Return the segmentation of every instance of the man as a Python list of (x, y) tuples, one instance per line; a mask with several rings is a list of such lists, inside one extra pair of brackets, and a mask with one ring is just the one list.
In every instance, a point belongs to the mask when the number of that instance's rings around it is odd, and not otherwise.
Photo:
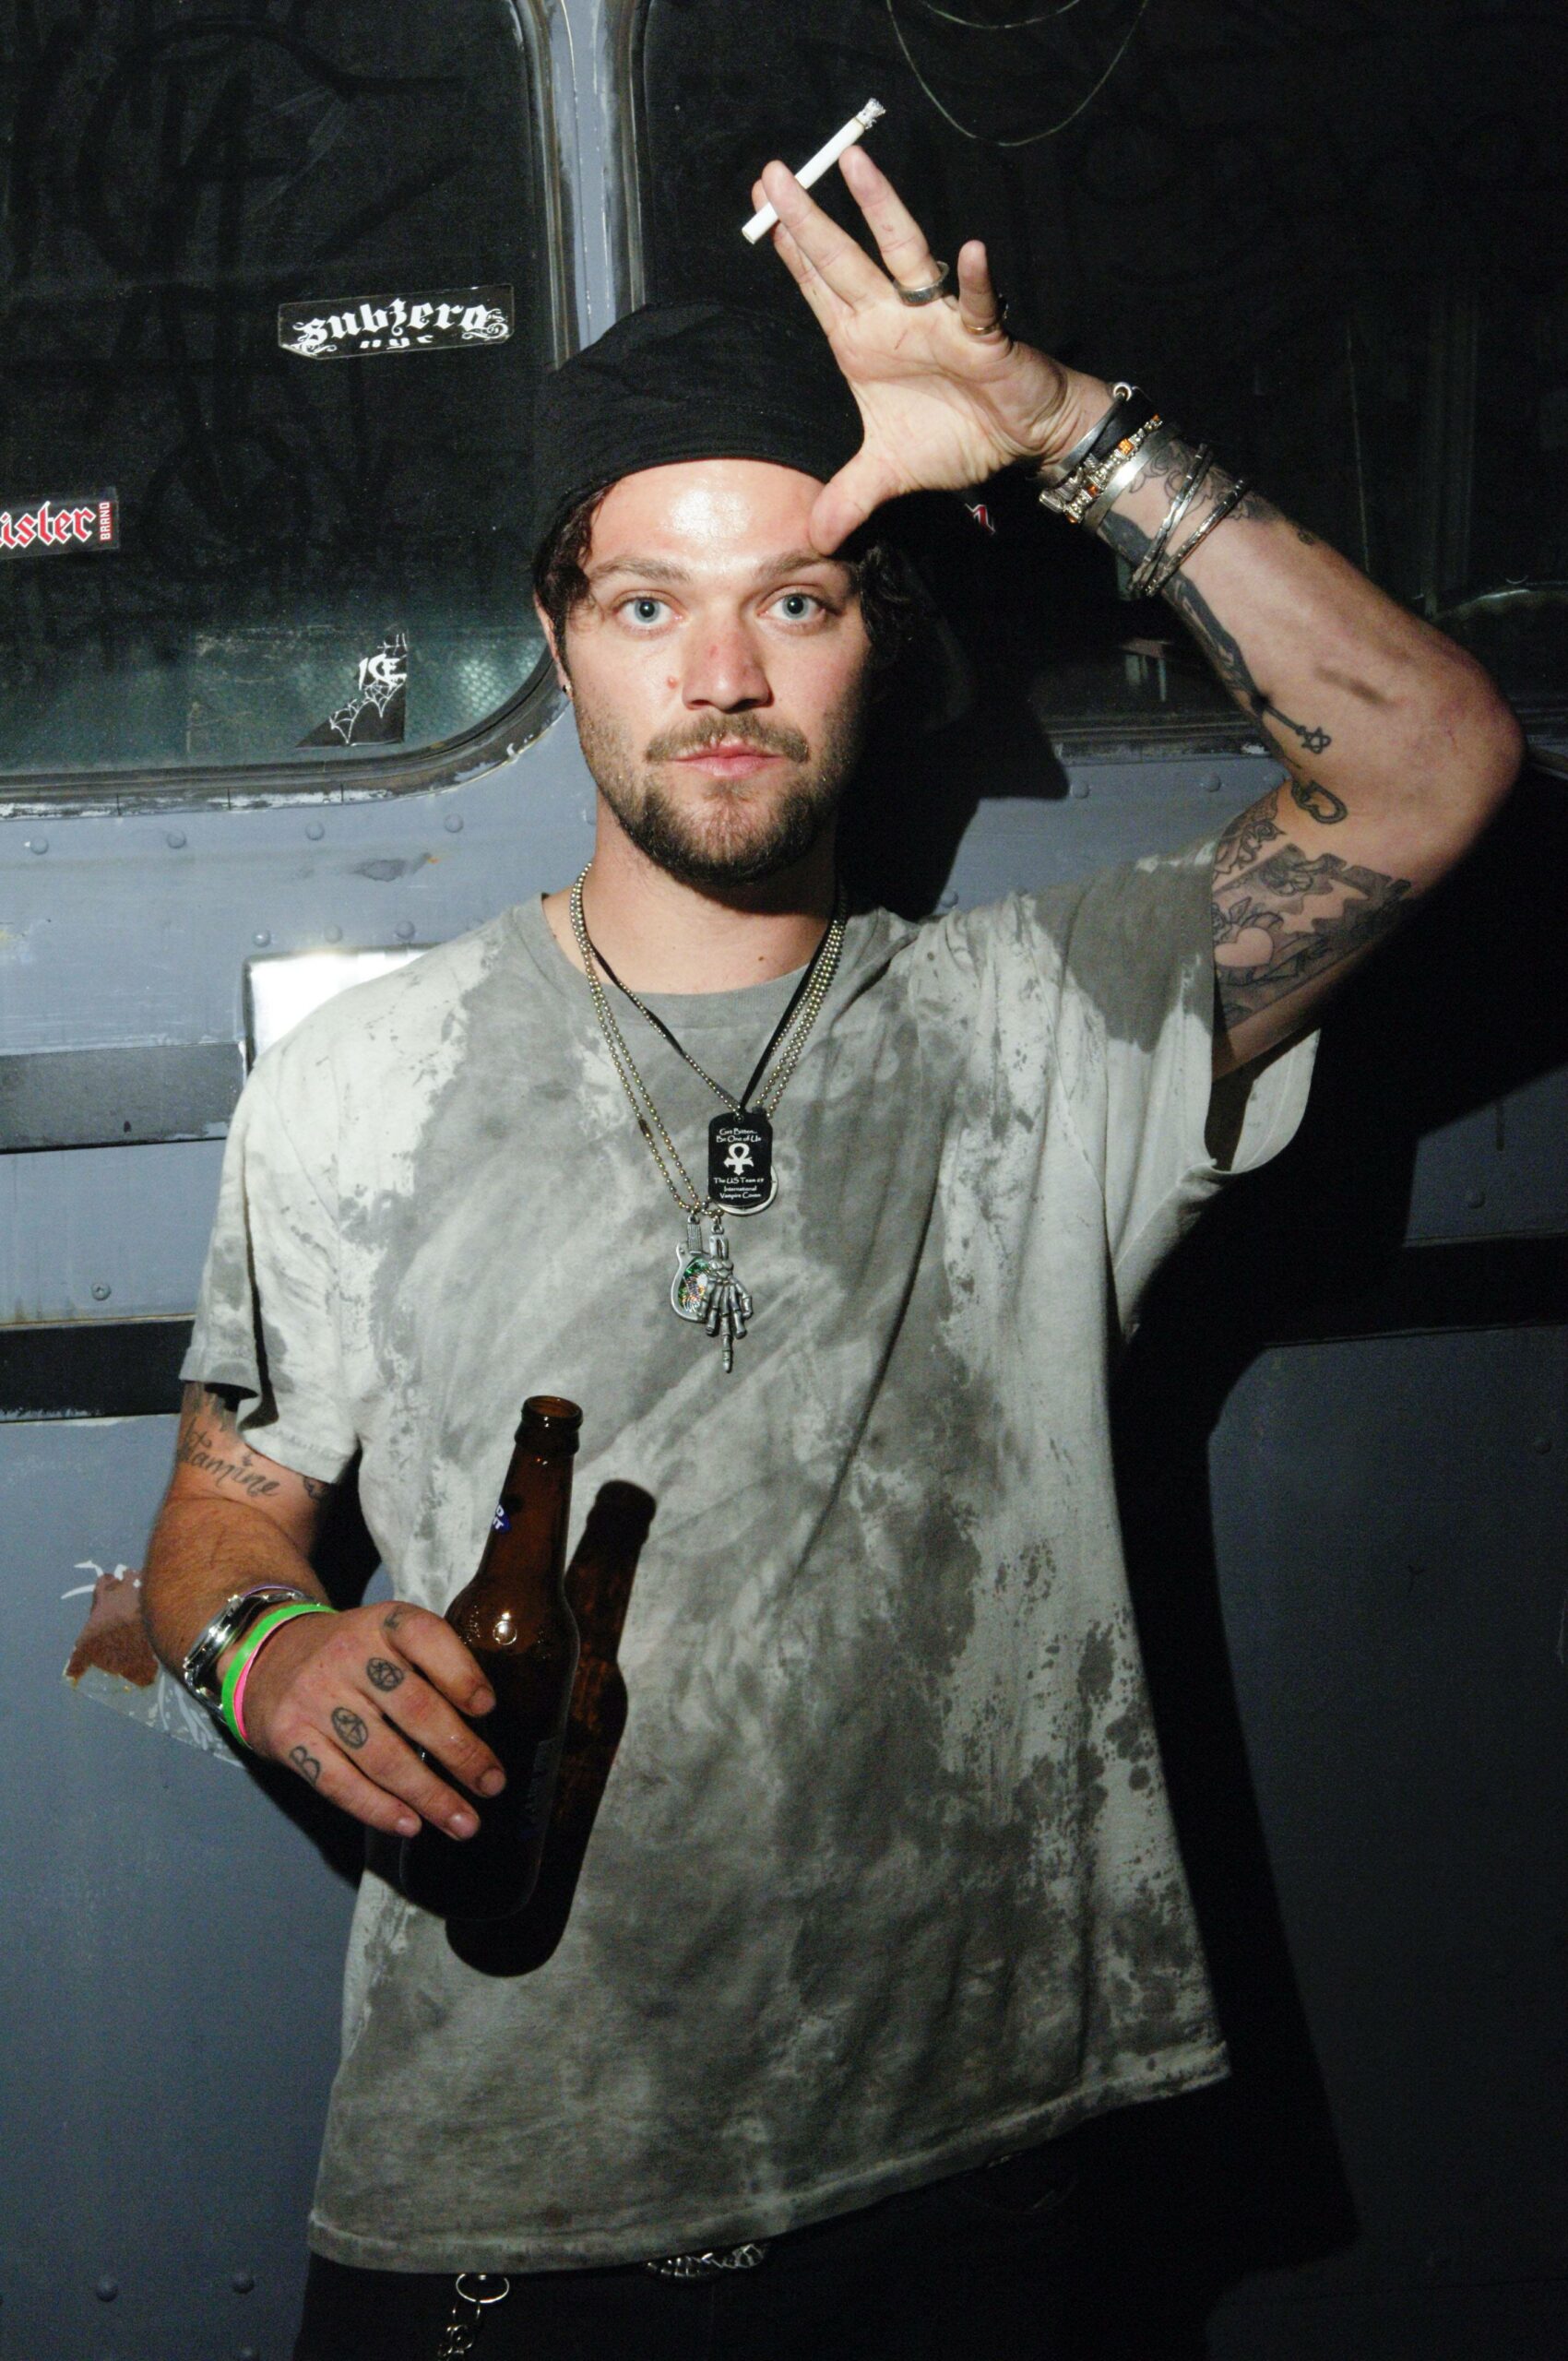
[[(633, 315), (552, 382), (539, 436), (540, 607), (600, 801), (586, 878), (322, 1012), (258, 1064), (235, 1125), (195, 1341), (180, 1459), (145, 1575), (154, 1643), (177, 1667), (232, 1595), (267, 1582), (320, 1600), (308, 1553), (327, 1496), (351, 1463), (397, 1602), (290, 1619), (250, 1659), (244, 1735), (374, 1830), (468, 1832), (500, 1768), (470, 1725), (493, 1701), (439, 1610), (475, 1565), (522, 1395), (564, 1391), (587, 1406), (578, 1485), (630, 1477), (659, 1503), (622, 1646), (631, 1713), (562, 1943), (530, 1975), (485, 1978), (376, 1876), (361, 1892), (300, 2361), (481, 2349), (484, 2355), (1050, 2353), (1076, 2123), (1225, 2070), (1145, 1703), (1116, 1532), (1105, 1406), (1111, 1354), (1156, 1265), (1226, 1175), (1265, 1161), (1300, 1121), (1321, 1007), (1372, 944), (1465, 854), (1505, 793), (1519, 758), (1515, 723), (1470, 660), (1166, 430), (1145, 403), (1009, 340), (977, 242), (948, 278), (885, 179), (858, 148), (841, 166), (878, 244), (881, 269), (774, 164), (775, 242), (826, 340), (697, 305)], [(1289, 773), (1207, 848), (923, 927), (837, 908), (833, 834), (878, 666), (897, 631), (897, 577), (867, 519), (897, 492), (970, 485), (1021, 464), (1166, 589)]]

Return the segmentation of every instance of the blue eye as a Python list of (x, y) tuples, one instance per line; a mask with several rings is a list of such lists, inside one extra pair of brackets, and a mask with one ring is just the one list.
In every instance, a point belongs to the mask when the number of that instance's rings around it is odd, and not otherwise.
[(648, 622), (656, 619), (663, 605), (662, 601), (651, 597), (641, 597), (631, 601), (632, 611), (638, 621)]
[(787, 593), (779, 602), (781, 609), (786, 611), (790, 620), (803, 620), (807, 611), (817, 608), (818, 603), (809, 593)]

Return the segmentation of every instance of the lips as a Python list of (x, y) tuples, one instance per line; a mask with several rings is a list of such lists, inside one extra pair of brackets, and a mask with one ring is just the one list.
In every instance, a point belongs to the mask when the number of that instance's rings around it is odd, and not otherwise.
[(698, 748), (674, 758), (681, 766), (701, 769), (718, 777), (731, 779), (749, 777), (766, 765), (783, 759), (781, 755), (743, 742), (731, 742)]

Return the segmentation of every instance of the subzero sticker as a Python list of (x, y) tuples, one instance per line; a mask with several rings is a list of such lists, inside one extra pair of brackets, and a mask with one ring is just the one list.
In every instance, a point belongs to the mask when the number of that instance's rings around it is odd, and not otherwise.
[(501, 343), (512, 337), (515, 318), (514, 289), (509, 284), (291, 303), (278, 307), (278, 341), (283, 350), (308, 359), (347, 358), (422, 350), (446, 350)]
[(81, 550), (111, 550), (119, 547), (119, 511), (117, 492), (113, 490), (12, 502), (0, 510), (0, 558), (14, 559), (56, 555)]
[(298, 743), (303, 746), (321, 746), (402, 742), (405, 732), (408, 646), (406, 633), (397, 631), (387, 634), (377, 649), (359, 661), (355, 694)]

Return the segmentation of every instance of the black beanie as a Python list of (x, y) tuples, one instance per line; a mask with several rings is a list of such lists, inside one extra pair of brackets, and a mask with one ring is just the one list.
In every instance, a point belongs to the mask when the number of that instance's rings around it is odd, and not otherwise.
[(543, 381), (537, 397), (530, 542), (536, 560), (578, 500), (632, 472), (684, 460), (720, 457), (755, 458), (792, 468), (826, 481), (857, 453), (863, 436), (860, 411), (822, 331), (810, 317), (745, 309), (713, 301), (647, 305), (628, 314)]

